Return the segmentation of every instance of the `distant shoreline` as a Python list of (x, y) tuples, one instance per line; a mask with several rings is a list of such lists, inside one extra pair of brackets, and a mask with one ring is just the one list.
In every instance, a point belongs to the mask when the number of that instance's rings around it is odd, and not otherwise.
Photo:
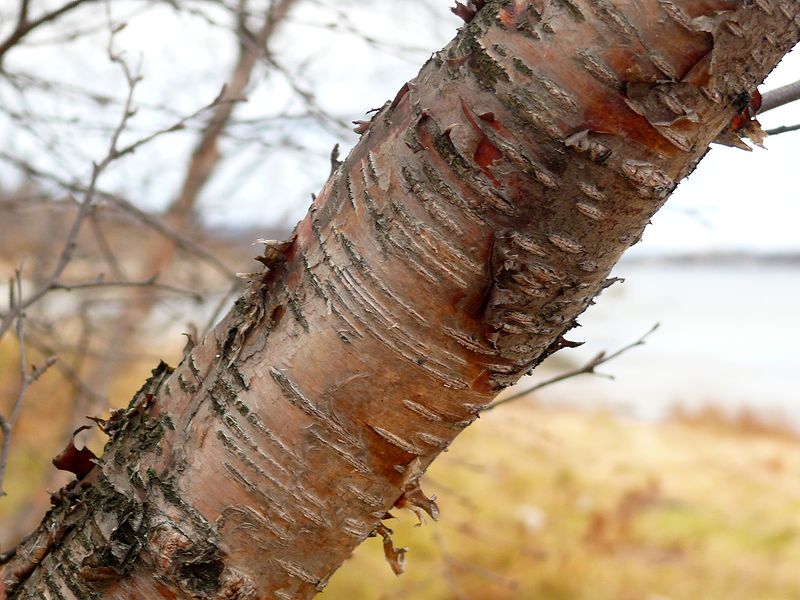
[(735, 251), (733, 252), (721, 252), (650, 254), (627, 254), (621, 259), (620, 264), (627, 265), (646, 265), (719, 266), (757, 265), (787, 267), (792, 268), (800, 268), (800, 252), (749, 252)]

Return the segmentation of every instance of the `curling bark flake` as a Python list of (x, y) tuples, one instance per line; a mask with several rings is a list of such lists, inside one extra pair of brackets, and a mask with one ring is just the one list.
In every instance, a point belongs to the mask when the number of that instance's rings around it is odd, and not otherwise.
[(161, 365), (127, 409), (105, 424), (112, 438), (98, 467), (55, 499), (55, 507), (3, 572), (8, 598), (189, 599), (300, 599), (314, 596), (356, 545), (375, 532), (386, 535), (380, 521), (396, 504), (437, 512), (417, 484), (425, 469), (501, 390), (566, 343), (562, 336), (608, 282), (608, 272), (681, 179), (692, 170), (714, 138), (747, 106), (751, 92), (800, 37), (800, 4), (793, 0), (494, 0), (475, 12), (451, 44), (431, 58), (417, 77), (375, 115), (359, 144), (330, 178), (288, 245), (268, 247), (268, 272), (251, 286), (223, 322), (174, 369)]

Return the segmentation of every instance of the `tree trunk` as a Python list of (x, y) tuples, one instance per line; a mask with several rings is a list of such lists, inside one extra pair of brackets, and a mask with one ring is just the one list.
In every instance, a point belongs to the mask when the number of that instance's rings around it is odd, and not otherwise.
[(312, 598), (358, 543), (380, 529), (381, 520), (394, 505), (437, 511), (419, 488), (419, 476), (496, 394), (566, 343), (562, 336), (606, 285), (609, 270), (715, 138), (748, 104), (750, 93), (800, 37), (800, 4), (792, 0), (493, 0), (477, 12), (452, 43), (431, 58), (418, 76), (376, 114), (359, 144), (332, 176), (287, 244), (268, 244), (262, 261), (268, 267), (225, 318), (174, 370), (161, 364), (129, 406), (106, 423), (111, 438), (101, 461), (84, 479), (61, 492), (51, 513), (3, 571), (8, 598), (219, 599)]

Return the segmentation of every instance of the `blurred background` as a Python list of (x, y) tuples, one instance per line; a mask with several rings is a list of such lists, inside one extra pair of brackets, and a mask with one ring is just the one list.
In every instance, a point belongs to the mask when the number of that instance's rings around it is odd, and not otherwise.
[[(177, 364), (187, 335), (197, 338), (216, 322), (243, 287), (235, 273), (255, 270), (256, 238), (285, 238), (329, 174), (334, 145), (344, 157), (357, 138), (351, 123), (388, 100), (461, 25), (445, 0), (0, 0), (0, 399), (0, 414), (13, 433), (4, 437), (5, 472), (0, 478), (0, 554), (38, 523), (53, 492), (69, 479), (50, 464), (88, 415), (106, 416), (110, 408), (124, 406), (160, 359)], [(797, 299), (800, 294), (800, 205), (796, 173), (800, 131), (773, 135), (752, 152), (715, 146), (615, 270), (618, 282), (581, 319), (576, 335), (586, 345), (558, 353), (504, 396), (521, 396), (485, 414), (432, 468), (425, 488), (437, 494), (443, 517), (419, 528), (413, 516), (398, 514), (394, 543), (409, 548), (407, 573), (397, 579), (385, 563), (380, 542), (369, 539), (335, 576), (323, 598), (504, 599), (800, 599), (800, 440), (800, 356)], [(768, 90), (800, 80), (800, 51), (789, 55), (762, 88)], [(759, 119), (766, 130), (800, 124), (800, 102), (769, 111)], [(595, 370), (522, 394), (526, 389), (582, 367), (600, 352), (625, 351)], [(77, 439), (100, 453), (104, 439), (86, 430)]]

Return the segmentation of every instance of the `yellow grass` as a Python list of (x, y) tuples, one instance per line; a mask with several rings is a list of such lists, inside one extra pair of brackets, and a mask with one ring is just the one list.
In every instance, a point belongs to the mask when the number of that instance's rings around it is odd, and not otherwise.
[[(424, 490), (437, 496), (442, 512), (440, 522), (415, 528), (416, 517), (394, 510), (399, 519), (389, 522), (397, 546), (409, 546), (407, 572), (399, 578), (391, 574), (378, 539), (369, 539), (339, 571), (321, 597), (325, 600), (460, 600), (543, 599), (552, 600), (800, 600), (800, 442), (780, 426), (776, 431), (754, 418), (727, 420), (721, 412), (679, 413), (671, 424), (642, 424), (606, 415), (539, 407), (526, 399), (489, 413), (466, 431), (426, 475)], [(33, 387), (17, 432), (6, 482), (10, 495), (0, 500), (0, 532), (8, 531), (52, 470), (49, 461), (63, 445), (65, 388), (56, 373), (50, 373)], [(0, 386), (4, 411), (16, 386), (13, 343), (0, 345)], [(150, 364), (117, 380), (112, 396), (119, 405), (137, 388)], [(47, 506), (46, 494), (39, 492), (40, 507)]]
[(402, 598), (425, 600), (463, 599), (632, 600), (789, 600), (800, 596), (800, 443), (783, 435), (748, 433), (682, 423), (655, 425), (629, 422), (603, 415), (539, 408), (526, 401), (489, 414), (464, 434), (429, 472), (427, 490), (438, 495), (443, 515), (438, 523), (417, 529), (414, 517), (404, 516), (394, 527), (396, 544), (410, 546), (407, 572), (397, 579), (383, 562), (380, 542), (369, 539), (336, 575), (321, 598), (357, 600)]

